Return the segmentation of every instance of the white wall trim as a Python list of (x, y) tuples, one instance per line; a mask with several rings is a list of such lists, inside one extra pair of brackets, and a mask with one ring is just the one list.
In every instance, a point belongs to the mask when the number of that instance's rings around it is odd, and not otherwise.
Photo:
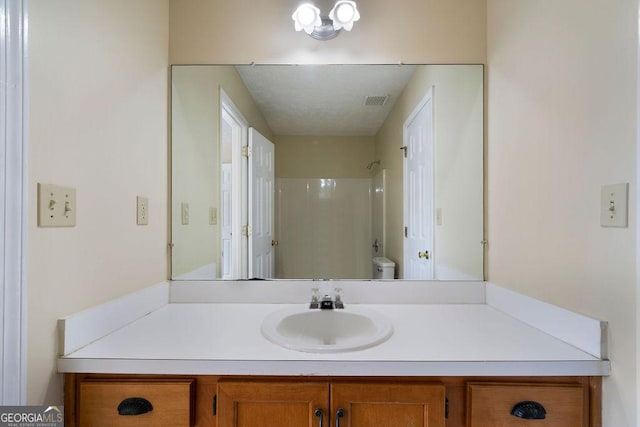
[(608, 323), (582, 315), (548, 303), (532, 298), (487, 282), (486, 287), (486, 304), (565, 342), (598, 358), (607, 359), (607, 333)]
[(157, 285), (149, 287), (58, 320), (59, 353), (63, 356), (67, 355), (154, 311), (159, 309), (169, 303), (169, 282), (164, 282)]
[(2, 237), (0, 241), (0, 302), (2, 309), (0, 320), (3, 338), (0, 342), (1, 367), (0, 376), (0, 405), (24, 405), (26, 400), (26, 229), (28, 192), (27, 157), (27, 113), (28, 109), (27, 80), (27, 0), (0, 0), (0, 81), (3, 86), (0, 92), (0, 230)]

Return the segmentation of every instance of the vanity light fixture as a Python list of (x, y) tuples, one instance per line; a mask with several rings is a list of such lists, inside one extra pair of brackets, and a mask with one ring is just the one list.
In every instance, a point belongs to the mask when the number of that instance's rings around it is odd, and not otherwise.
[(336, 37), (342, 28), (349, 32), (353, 27), (354, 22), (360, 20), (360, 15), (355, 1), (349, 0), (337, 0), (334, 6), (327, 17), (322, 17), (320, 13), (320, 9), (310, 3), (303, 3), (296, 9), (292, 16), (296, 31), (300, 31), (304, 30), (310, 36), (318, 40), (328, 40)]

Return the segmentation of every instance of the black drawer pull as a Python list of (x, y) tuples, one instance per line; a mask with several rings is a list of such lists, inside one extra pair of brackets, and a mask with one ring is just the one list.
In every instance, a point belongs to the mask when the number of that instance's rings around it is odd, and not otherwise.
[(132, 397), (123, 400), (118, 406), (118, 411), (119, 415), (141, 415), (149, 412), (153, 410), (152, 404), (147, 400), (143, 398), (137, 397)]
[(524, 401), (518, 403), (512, 408), (511, 413), (513, 416), (524, 419), (546, 419), (546, 411), (544, 407), (540, 403), (532, 401)]

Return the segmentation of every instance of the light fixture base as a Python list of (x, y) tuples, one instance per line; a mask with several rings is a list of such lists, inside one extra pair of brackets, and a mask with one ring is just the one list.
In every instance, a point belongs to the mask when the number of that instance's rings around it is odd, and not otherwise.
[(322, 24), (314, 28), (313, 32), (310, 33), (309, 36), (317, 40), (326, 41), (335, 38), (339, 34), (341, 30), (336, 30), (331, 19), (327, 17), (322, 17)]

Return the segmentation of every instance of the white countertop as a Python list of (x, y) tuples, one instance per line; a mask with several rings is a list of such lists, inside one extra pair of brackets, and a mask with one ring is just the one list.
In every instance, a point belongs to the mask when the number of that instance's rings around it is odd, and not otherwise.
[(324, 354), (307, 353), (284, 349), (263, 337), (260, 331), (262, 319), (269, 313), (294, 304), (169, 303), (58, 360), (59, 372), (242, 375), (402, 376), (506, 376), (603, 375), (609, 374), (609, 361), (602, 360), (510, 316), (486, 304), (367, 304), (361, 306), (384, 313), (394, 324), (394, 333), (388, 341), (372, 348), (351, 352)]

